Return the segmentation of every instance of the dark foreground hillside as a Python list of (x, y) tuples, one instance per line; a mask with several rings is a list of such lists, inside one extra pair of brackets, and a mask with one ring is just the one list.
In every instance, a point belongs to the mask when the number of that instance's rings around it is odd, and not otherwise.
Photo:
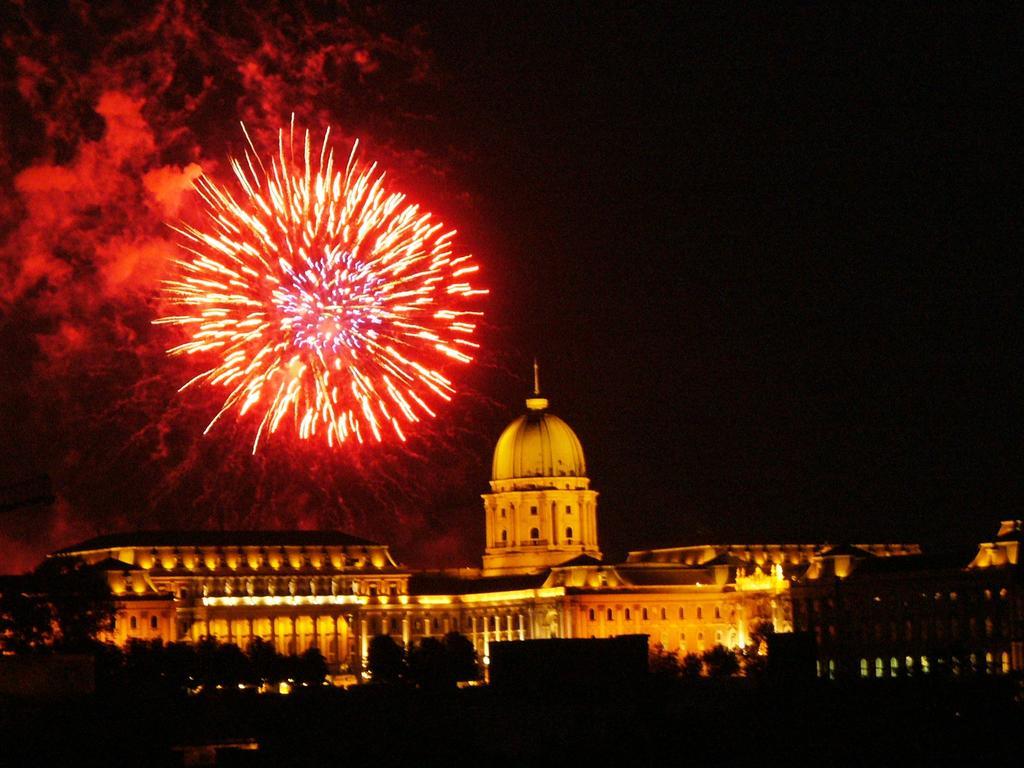
[(869, 765), (941, 763), (978, 764), (982, 759), (1015, 760), (1023, 712), (1016, 684), (1007, 680), (963, 684), (910, 681), (861, 687), (756, 687), (743, 680), (659, 684), (656, 680), (632, 689), (578, 694), (568, 691), (535, 696), (502, 694), (487, 687), (432, 694), (404, 688), (368, 687), (347, 691), (324, 689), (283, 696), (239, 692), (160, 698), (110, 693), (55, 703), (0, 701), (0, 765), (183, 765), (180, 746), (251, 739), (258, 750), (220, 752), (217, 764), (269, 766), (412, 765), (510, 765), (543, 764), (646, 765), (669, 755), (681, 762), (708, 759), (736, 765), (783, 761)]

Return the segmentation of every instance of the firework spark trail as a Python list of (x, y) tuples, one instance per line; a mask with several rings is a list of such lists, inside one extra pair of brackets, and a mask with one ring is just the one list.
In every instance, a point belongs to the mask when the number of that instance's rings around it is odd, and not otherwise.
[(230, 160), (241, 195), (203, 176), (194, 185), (206, 205), (207, 227), (178, 227), (188, 258), (176, 260), (178, 275), (164, 284), (165, 297), (182, 311), (154, 322), (181, 326), (192, 338), (168, 351), (174, 355), (214, 355), (215, 363), (188, 381), (181, 390), (199, 383), (229, 391), (206, 431), (228, 412), (261, 414), (253, 444), (253, 453), (266, 434), (276, 432), (290, 415), (299, 436), (337, 446), (352, 438), (360, 442), (406, 436), (402, 427), (435, 415), (429, 400), (450, 400), (456, 388), (443, 371), (450, 362), (470, 363), (478, 345), (470, 340), (481, 312), (470, 307), (488, 290), (475, 288), (469, 280), (478, 269), (470, 255), (455, 256), (451, 232), (416, 205), (407, 205), (403, 194), (387, 190), (375, 164), (360, 165), (354, 145), (344, 170), (336, 169), (327, 130), (317, 157), (313, 157), (309, 130), (304, 133), (301, 161), (295, 159), (294, 126), (279, 132), (277, 153), (268, 170), (250, 140), (244, 163)]

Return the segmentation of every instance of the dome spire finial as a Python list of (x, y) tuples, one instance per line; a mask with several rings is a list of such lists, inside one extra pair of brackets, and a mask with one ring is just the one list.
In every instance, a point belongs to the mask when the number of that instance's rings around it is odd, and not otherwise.
[(527, 409), (530, 411), (544, 411), (548, 406), (548, 400), (540, 395), (539, 376), (539, 365), (535, 356), (533, 363), (533, 391), (531, 395), (527, 397), (526, 402)]

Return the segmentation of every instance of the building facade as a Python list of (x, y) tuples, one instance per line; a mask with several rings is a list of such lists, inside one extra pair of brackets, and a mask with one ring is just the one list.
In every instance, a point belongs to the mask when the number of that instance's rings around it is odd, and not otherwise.
[(486, 664), (491, 642), (560, 637), (581, 638), (644, 634), (670, 652), (700, 652), (717, 645), (743, 649), (759, 626), (770, 623), (775, 632), (813, 632), (820, 675), (832, 677), (889, 677), (942, 670), (999, 674), (1024, 670), (1024, 638), (1018, 557), (1021, 523), (1005, 522), (996, 541), (982, 544), (973, 560), (962, 562), (932, 557), (913, 544), (736, 544), (689, 546), (630, 552), (623, 563), (604, 563), (598, 542), (597, 492), (590, 488), (582, 446), (572, 429), (553, 413), (535, 387), (523, 414), (505, 429), (495, 447), (489, 493), (483, 495), (486, 537), (482, 567), (423, 572), (401, 566), (386, 545), (331, 531), (141, 532), (101, 536), (50, 555), (80, 557), (104, 571), (121, 607), (112, 639), (121, 645), (133, 638), (194, 642), (208, 636), (245, 647), (258, 636), (288, 654), (319, 647), (333, 670), (357, 674), (365, 670), (370, 638), (387, 633), (405, 645), (456, 630), (470, 638)]

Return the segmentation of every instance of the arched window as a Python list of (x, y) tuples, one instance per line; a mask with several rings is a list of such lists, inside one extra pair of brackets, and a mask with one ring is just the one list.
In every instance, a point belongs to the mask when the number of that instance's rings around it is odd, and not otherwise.
[(625, 620), (629, 621), (630, 619), (631, 621), (631, 612), (629, 608), (625, 608)]
[(928, 674), (930, 671), (930, 662), (928, 656), (920, 656), (920, 666), (922, 674)]
[(891, 657), (890, 662), (890, 673), (892, 677), (896, 677), (898, 675), (899, 667), (899, 663), (897, 657)]
[(985, 655), (986, 668), (985, 669), (986, 674), (994, 674), (996, 671), (995, 667), (993, 654), (991, 652), (987, 652)]
[(501, 538), (502, 542), (507, 542), (508, 538), (508, 535), (507, 530), (503, 529), (501, 532)]
[(702, 620), (703, 616), (702, 612), (702, 608), (701, 606), (697, 606), (696, 611), (696, 616), (698, 620)]
[(570, 541), (573, 539), (573, 528), (568, 526), (565, 530), (565, 538)]
[(885, 668), (883, 658), (877, 657), (875, 661), (875, 677), (880, 678), (884, 676), (885, 672)]
[(506, 510), (503, 506), (501, 509), (501, 516), (502, 518), (506, 518)]
[(539, 529), (537, 528), (532, 528), (530, 531), (530, 538), (535, 540), (540, 538)]
[(684, 620), (685, 618), (685, 611), (684, 607), (680, 606), (678, 610), (678, 616), (680, 620)]
[(1002, 674), (1008, 674), (1010, 671), (1010, 663), (1009, 654), (1004, 651), (1001, 655), (1001, 670)]
[(860, 658), (860, 676), (863, 678), (867, 678), (869, 675), (868, 659), (864, 658)]
[(613, 609), (609, 608), (608, 608), (606, 613), (606, 617), (608, 621), (612, 621), (613, 619)]
[(721, 618), (721, 607), (716, 605), (714, 611), (714, 616), (717, 620)]

